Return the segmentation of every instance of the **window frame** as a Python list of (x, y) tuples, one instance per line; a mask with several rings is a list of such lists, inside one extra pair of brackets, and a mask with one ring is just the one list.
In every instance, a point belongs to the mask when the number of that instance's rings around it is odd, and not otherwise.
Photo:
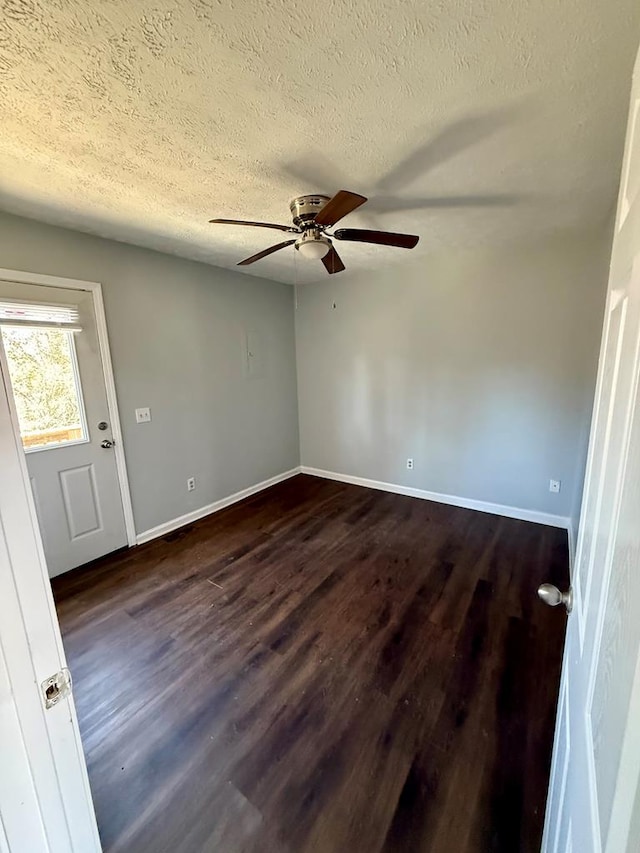
[[(57, 331), (64, 332), (67, 337), (69, 348), (70, 359), (79, 414), (79, 423), (82, 434), (81, 438), (71, 440), (52, 442), (31, 447), (24, 447), (22, 432), (20, 427), (20, 436), (23, 452), (28, 455), (45, 451), (70, 447), (90, 443), (91, 439), (89, 432), (83, 391), (77, 354), (75, 336), (80, 330), (66, 329), (60, 326)], [(32, 331), (42, 331), (43, 327), (36, 325), (30, 326), (26, 324), (12, 324), (8, 322), (0, 324), (0, 335), (3, 327), (12, 328), (30, 329)], [(10, 368), (9, 360), (7, 355), (7, 363)], [(11, 375), (9, 379), (12, 385)], [(18, 425), (21, 426), (18, 417)]]

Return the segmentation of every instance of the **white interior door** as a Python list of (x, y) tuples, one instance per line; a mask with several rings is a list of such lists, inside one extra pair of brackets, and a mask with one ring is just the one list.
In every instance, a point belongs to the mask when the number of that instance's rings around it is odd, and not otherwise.
[[(5, 355), (19, 418), (23, 444), (50, 576), (54, 576), (126, 545), (127, 535), (102, 363), (97, 333), (92, 292), (19, 283), (1, 280), (0, 298), (7, 306), (5, 313), (10, 316), (14, 305), (16, 314), (25, 305), (33, 306), (33, 317), (0, 320)], [(33, 318), (46, 315), (46, 306), (56, 307), (77, 309), (78, 318), (73, 331), (46, 325), (50, 320)]]
[(73, 700), (70, 695), (46, 710), (41, 684), (65, 666), (64, 653), (40, 540), (24, 457), (10, 412), (8, 383), (4, 366), (0, 363), (0, 837), (0, 852), (9, 853), (97, 853), (101, 849)]
[(569, 617), (543, 849), (548, 853), (639, 853), (640, 836), (633, 837), (640, 829), (640, 595), (640, 88), (637, 61), (613, 248), (591, 437), (577, 551), (573, 577), (574, 607)]

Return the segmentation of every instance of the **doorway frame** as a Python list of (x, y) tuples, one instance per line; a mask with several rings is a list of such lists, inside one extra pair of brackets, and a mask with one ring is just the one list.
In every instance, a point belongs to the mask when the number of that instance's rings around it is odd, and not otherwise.
[(127, 541), (129, 547), (137, 546), (137, 539), (124, 448), (108, 335), (105, 310), (101, 283), (15, 270), (0, 267), (0, 279), (15, 283), (89, 292), (92, 296), (98, 341), (106, 392), (107, 404), (113, 437), (115, 458), (118, 482), (123, 511)]

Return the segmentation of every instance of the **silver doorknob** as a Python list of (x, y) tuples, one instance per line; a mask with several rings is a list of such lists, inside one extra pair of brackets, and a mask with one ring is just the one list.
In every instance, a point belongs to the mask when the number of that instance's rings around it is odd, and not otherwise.
[(568, 591), (563, 593), (555, 585), (544, 583), (538, 589), (538, 595), (541, 600), (548, 605), (554, 607), (564, 603), (567, 613), (571, 613), (573, 602), (573, 591), (571, 586)]
[(100, 446), (104, 449), (108, 449), (112, 447), (113, 446), (113, 442), (107, 439), (106, 439), (101, 442)]

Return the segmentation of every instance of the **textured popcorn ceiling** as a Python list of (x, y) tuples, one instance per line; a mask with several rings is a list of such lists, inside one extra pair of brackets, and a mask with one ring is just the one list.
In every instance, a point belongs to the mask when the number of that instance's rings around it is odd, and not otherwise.
[[(295, 195), (344, 187), (372, 196), (372, 203), (342, 224), (412, 231), (422, 236), (416, 253), (512, 239), (566, 227), (595, 227), (608, 215), (616, 195), (632, 65), (640, 33), (638, 0), (384, 0), (293, 3), (289, 0), (0, 0), (0, 207), (38, 219), (227, 266), (284, 238), (278, 232), (207, 225), (212, 216), (289, 221), (288, 202)], [(325, 277), (321, 263), (302, 259), (290, 248), (244, 271), (288, 282)], [(400, 271), (409, 251), (344, 244), (338, 246), (350, 272), (381, 266)], [(431, 199), (430, 208), (387, 212), (392, 199), (407, 206), (410, 198)], [(443, 197), (490, 196), (487, 204), (443, 206)]]

